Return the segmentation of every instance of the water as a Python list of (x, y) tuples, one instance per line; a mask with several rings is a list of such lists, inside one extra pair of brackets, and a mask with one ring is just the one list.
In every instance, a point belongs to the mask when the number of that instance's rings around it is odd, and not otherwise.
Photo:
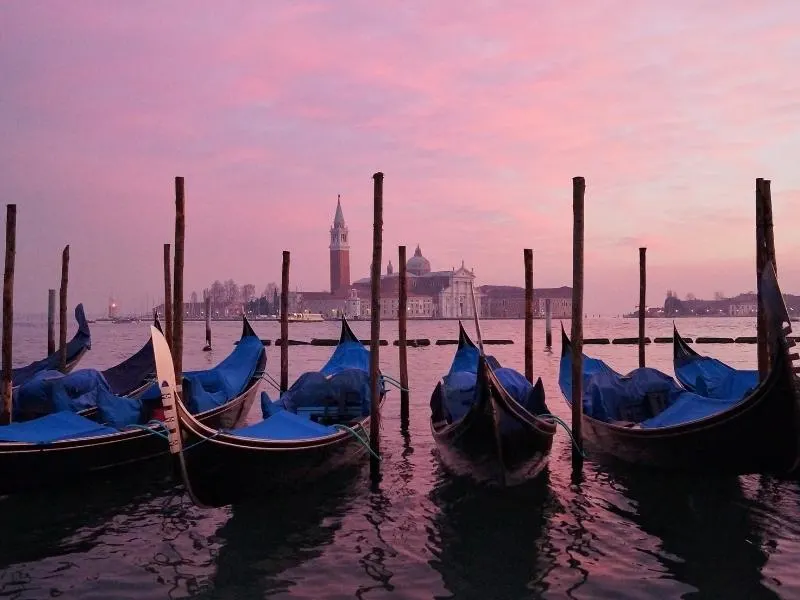
[[(439, 465), (427, 421), (430, 392), (451, 361), (454, 346), (408, 349), (412, 416), (407, 436), (400, 433), (398, 391), (389, 392), (382, 424), (383, 478), (378, 491), (371, 491), (366, 466), (337, 484), (289, 496), (280, 494), (256, 506), (209, 510), (197, 509), (161, 472), (146, 468), (126, 479), (110, 478), (64, 491), (0, 498), (0, 596), (14, 598), (416, 598), (759, 598), (800, 597), (798, 484), (765, 476), (729, 478), (668, 475), (586, 462), (581, 481), (571, 480), (569, 437), (559, 429), (546, 477), (530, 486), (509, 491), (484, 491), (448, 476)], [(104, 368), (130, 355), (148, 338), (147, 324), (92, 324), (93, 347), (79, 366)], [(241, 331), (238, 322), (213, 323), (215, 351), (203, 354), (203, 323), (185, 324), (185, 368), (206, 368), (222, 360)], [(558, 352), (544, 352), (544, 322), (535, 322), (535, 372), (543, 378), (550, 409), (567, 421), (570, 415), (557, 386)], [(515, 345), (486, 347), (503, 363), (523, 371), (522, 321), (483, 321), (484, 338), (514, 338)], [(676, 321), (682, 335), (753, 336), (753, 319), (684, 319)], [(15, 365), (39, 358), (47, 344), (43, 324), (22, 323), (15, 330)], [(293, 345), (290, 349), (290, 380), (324, 362), (331, 348)], [(585, 324), (585, 337), (636, 336), (637, 322), (629, 319), (589, 319)], [(586, 346), (586, 351), (622, 371), (638, 366), (636, 346)], [(755, 345), (707, 345), (698, 347), (736, 366), (754, 367)], [(411, 321), (408, 337), (457, 338), (457, 323)], [(338, 337), (339, 323), (290, 324), (291, 338)], [(672, 374), (670, 344), (651, 344), (647, 351), (648, 364)], [(399, 377), (397, 347), (381, 347), (381, 367), (388, 374)], [(649, 320), (649, 336), (671, 336), (672, 321)], [(254, 327), (263, 338), (279, 338), (279, 324), (256, 321)], [(397, 338), (397, 322), (382, 322), (381, 337), (391, 342)], [(278, 377), (279, 349), (269, 347), (268, 371)], [(358, 337), (369, 338), (369, 321), (351, 323)], [(554, 341), (559, 342), (558, 321), (554, 323)], [(250, 420), (260, 418), (257, 405)]]

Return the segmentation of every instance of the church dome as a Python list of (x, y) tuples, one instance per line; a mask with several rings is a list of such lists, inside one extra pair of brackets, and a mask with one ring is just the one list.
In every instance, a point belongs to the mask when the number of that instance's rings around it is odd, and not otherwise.
[(407, 272), (416, 275), (423, 275), (431, 272), (430, 262), (422, 255), (419, 245), (417, 245), (414, 255), (407, 261)]

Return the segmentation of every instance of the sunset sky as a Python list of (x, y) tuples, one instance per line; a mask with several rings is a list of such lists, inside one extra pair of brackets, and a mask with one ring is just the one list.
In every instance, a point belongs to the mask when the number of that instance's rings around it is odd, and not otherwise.
[(280, 278), (281, 250), (292, 251), (291, 288), (322, 291), (328, 287), (328, 234), (339, 193), (350, 232), (352, 279), (368, 276), (371, 257), (372, 173), (385, 172), (384, 259), (397, 264), (397, 244), (420, 245), (434, 269), (473, 266), (479, 283), (523, 285), (523, 247), (534, 248), (536, 286), (571, 285), (572, 231), (571, 177), (586, 177), (586, 313), (613, 314), (631, 310), (638, 301), (638, 246), (648, 247), (648, 304), (662, 304), (667, 288), (700, 296), (754, 290), (754, 190), (756, 176), (772, 179), (779, 277), (784, 291), (800, 294), (800, 2), (723, 0), (566, 2), (560, 1), (385, 1), (253, 2), (168, 1), (106, 2), (29, 0), (0, 4), (0, 175), (4, 201), (18, 204), (15, 305), (18, 312), (45, 312), (48, 288), (58, 287), (61, 247), (71, 244), (70, 305), (82, 300), (90, 313), (102, 314), (112, 293), (126, 311), (144, 311), (146, 299), (163, 295), (162, 244), (174, 240), (174, 176), (187, 178), (186, 296), (221, 278), (263, 286)]

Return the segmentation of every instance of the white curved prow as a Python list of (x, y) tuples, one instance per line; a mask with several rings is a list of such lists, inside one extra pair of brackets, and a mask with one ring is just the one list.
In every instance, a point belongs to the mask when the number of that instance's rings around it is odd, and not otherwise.
[(161, 400), (164, 413), (164, 422), (167, 429), (170, 453), (179, 454), (182, 450), (182, 440), (179, 428), (176, 400), (177, 389), (173, 362), (171, 352), (164, 336), (156, 327), (151, 326), (151, 335), (156, 368), (157, 379), (161, 395)]

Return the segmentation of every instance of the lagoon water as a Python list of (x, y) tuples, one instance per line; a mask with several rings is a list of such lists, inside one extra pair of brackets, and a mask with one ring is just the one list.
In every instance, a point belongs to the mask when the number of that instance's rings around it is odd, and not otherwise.
[[(184, 492), (160, 472), (147, 468), (125, 478), (109, 477), (63, 490), (0, 498), (0, 596), (11, 598), (367, 598), (461, 598), (482, 600), (528, 598), (800, 598), (800, 519), (798, 483), (765, 476), (726, 477), (673, 475), (586, 461), (580, 481), (571, 479), (569, 436), (559, 428), (548, 471), (537, 484), (505, 492), (481, 490), (448, 475), (439, 465), (428, 422), (430, 392), (451, 362), (454, 346), (433, 346), (408, 349), (412, 414), (408, 434), (400, 434), (399, 393), (392, 388), (385, 405), (382, 426), (383, 477), (378, 489), (371, 489), (367, 468), (334, 486), (316, 487), (301, 495), (280, 495), (246, 507), (207, 510), (194, 507)], [(125, 358), (147, 341), (149, 324), (91, 324), (93, 343), (80, 368), (105, 368)], [(239, 323), (213, 322), (214, 352), (202, 353), (204, 324), (192, 321), (185, 325), (185, 369), (209, 368), (225, 357), (240, 334)], [(560, 343), (558, 321), (554, 321), (554, 351), (544, 351), (544, 322), (535, 322), (535, 371), (543, 380), (550, 409), (568, 422), (569, 412), (557, 384)], [(511, 338), (515, 345), (486, 347), (504, 364), (523, 371), (523, 321), (482, 321), (483, 338)], [(683, 336), (754, 336), (754, 319), (678, 319)], [(25, 322), (15, 327), (15, 365), (42, 357), (46, 344), (45, 323)], [(636, 319), (596, 318), (585, 321), (585, 337), (637, 336)], [(324, 347), (290, 346), (290, 380), (324, 362), (332, 349)], [(637, 366), (636, 346), (586, 346), (584, 350), (624, 372)], [(700, 350), (745, 369), (755, 366), (755, 345), (699, 345)], [(410, 321), (408, 337), (457, 338), (456, 321)], [(290, 324), (290, 338), (338, 337), (338, 322)], [(649, 344), (647, 363), (672, 375), (671, 344)], [(379, 349), (383, 372), (398, 378), (398, 350), (391, 345)], [(672, 321), (654, 319), (647, 322), (648, 336), (671, 336)], [(262, 338), (279, 338), (278, 322), (253, 322)], [(268, 373), (278, 378), (280, 348), (268, 347)], [(382, 322), (381, 337), (391, 342), (397, 338), (397, 322)], [(358, 337), (369, 338), (369, 321), (351, 323)], [(261, 418), (257, 402), (249, 419)]]

